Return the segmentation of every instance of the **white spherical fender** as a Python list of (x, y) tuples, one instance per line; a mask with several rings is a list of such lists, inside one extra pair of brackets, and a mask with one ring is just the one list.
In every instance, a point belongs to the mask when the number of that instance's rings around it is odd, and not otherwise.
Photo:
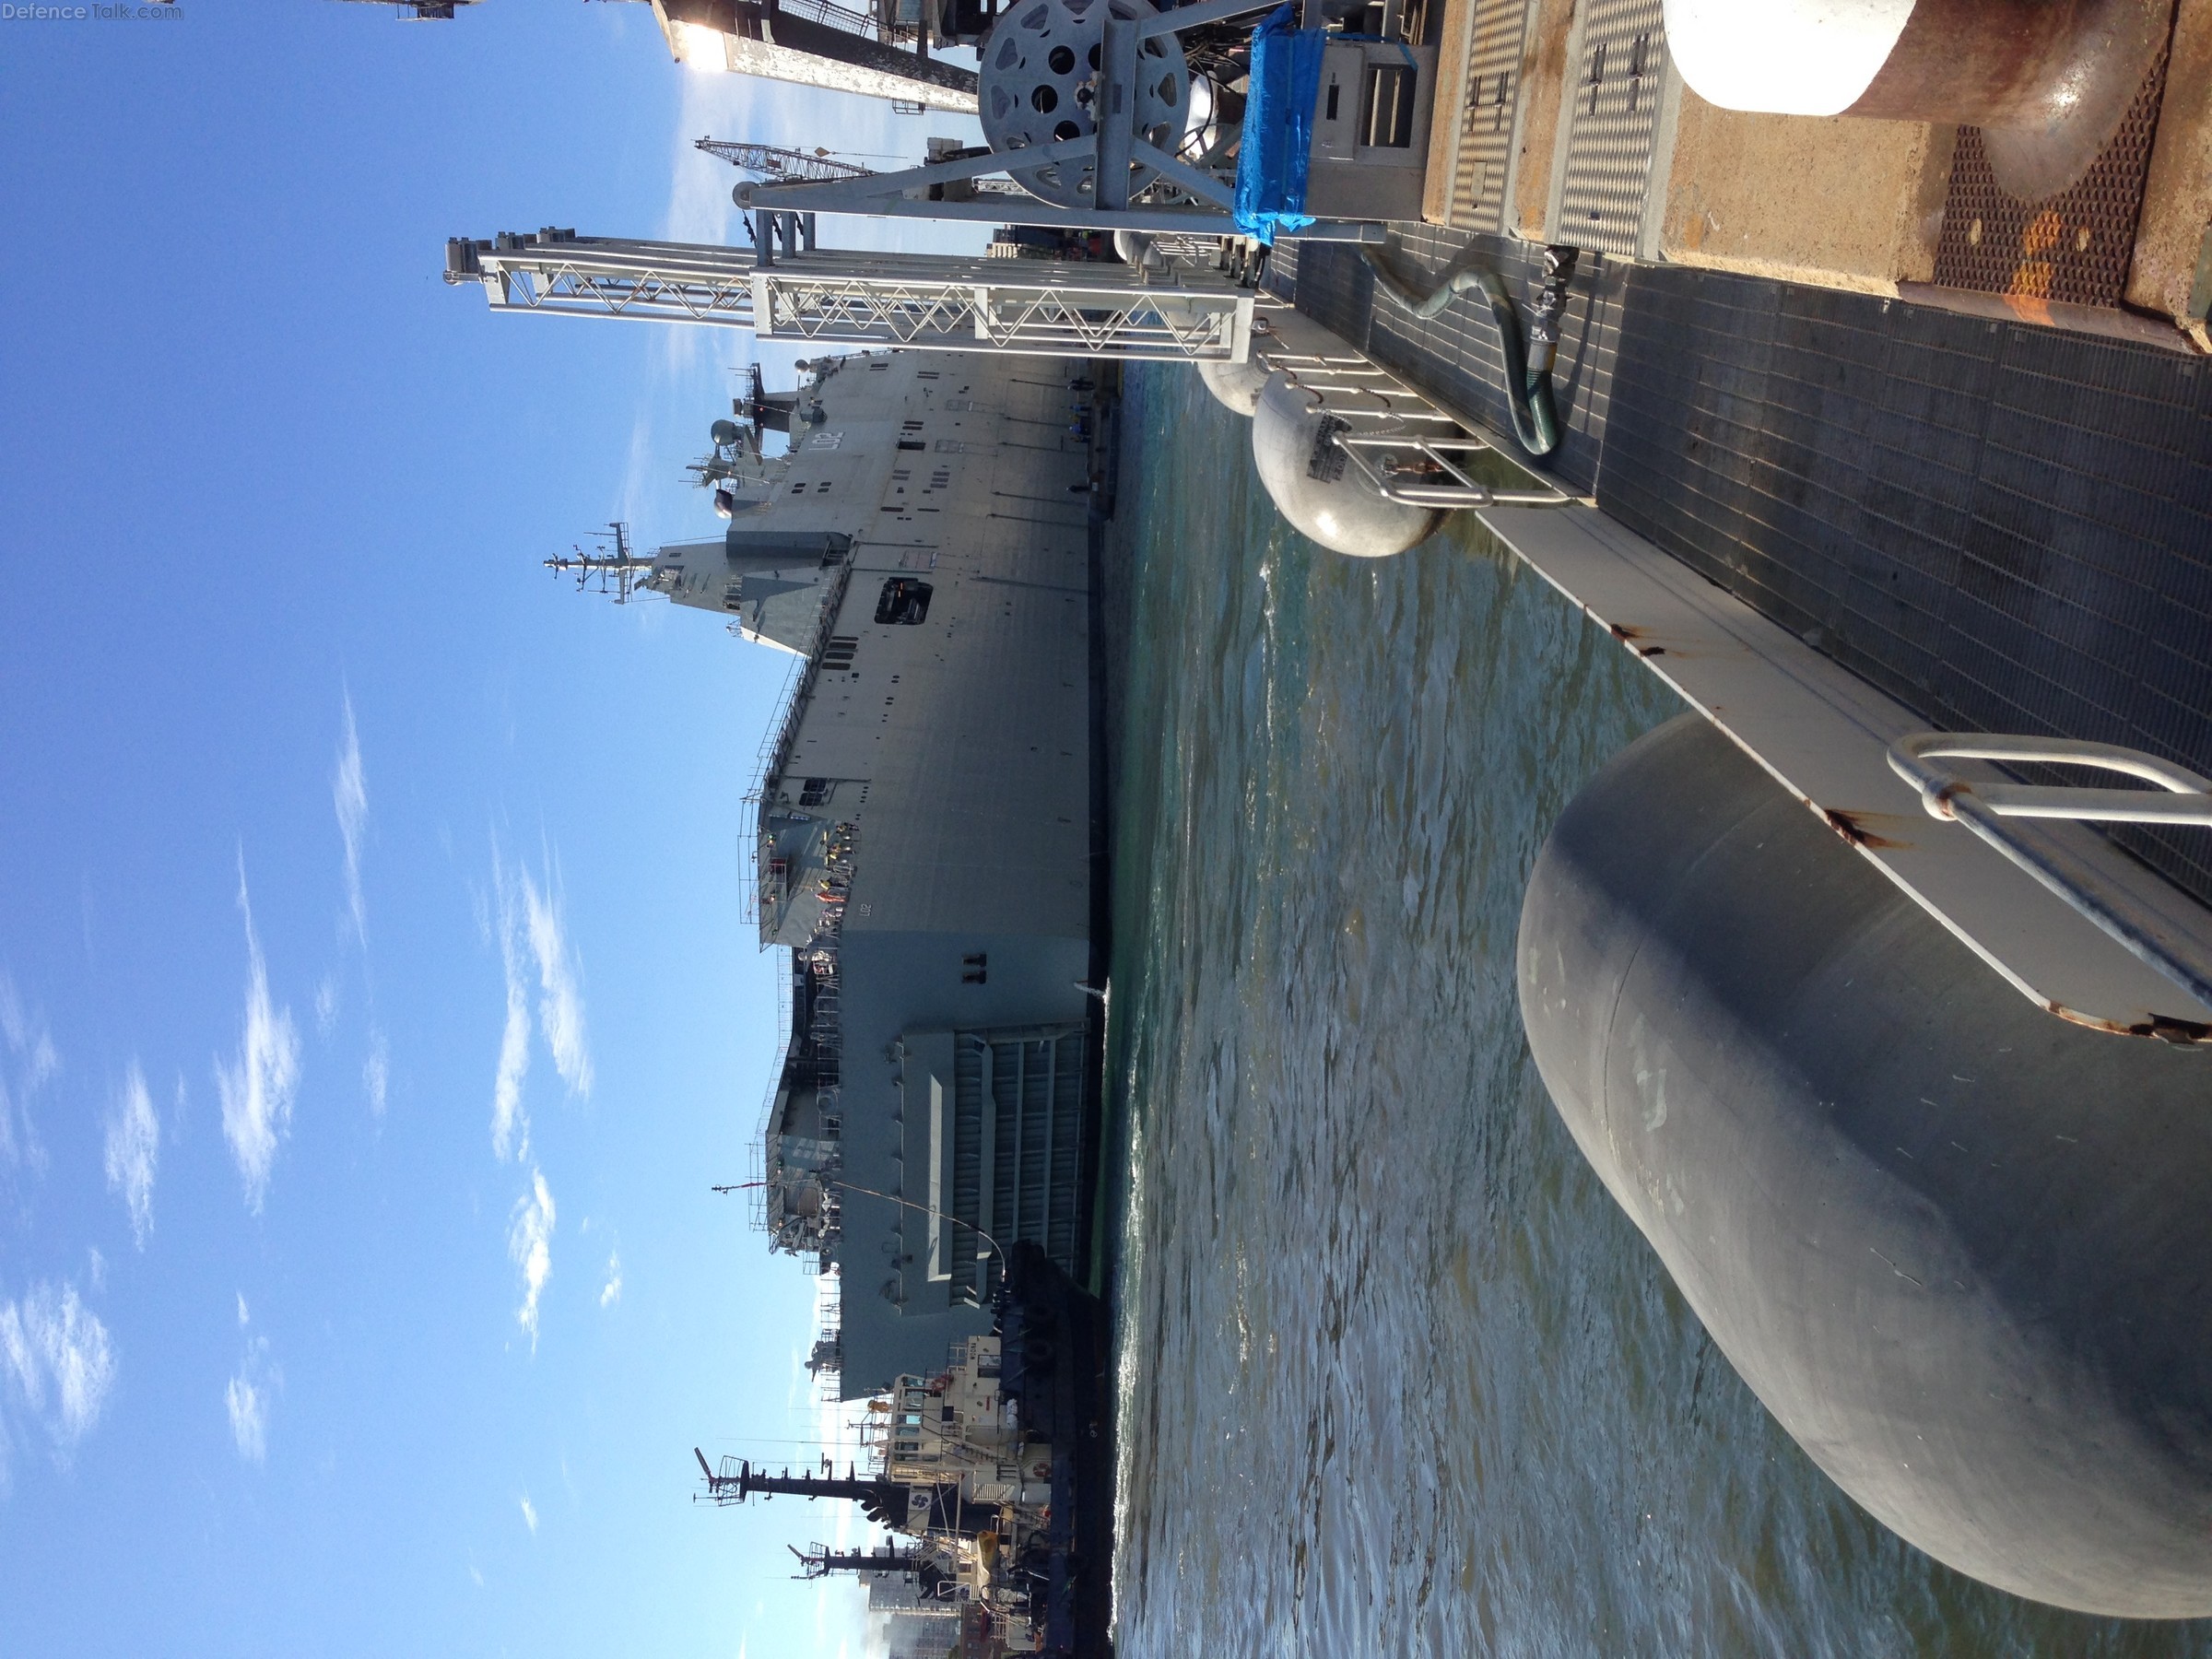
[(1443, 518), (1440, 511), (1391, 501), (1379, 495), (1327, 441), (1326, 413), (1319, 397), (1278, 371), (1267, 379), (1258, 394), (1253, 427), (1253, 459), (1263, 482), (1284, 518), (1312, 540), (1340, 553), (1357, 557), (1386, 557), (1405, 551), (1429, 536)]
[(1255, 413), (1261, 390), (1266, 382), (1268, 371), (1254, 362), (1234, 363), (1202, 359), (1194, 365), (1208, 392), (1223, 406), (1238, 415), (1250, 418)]

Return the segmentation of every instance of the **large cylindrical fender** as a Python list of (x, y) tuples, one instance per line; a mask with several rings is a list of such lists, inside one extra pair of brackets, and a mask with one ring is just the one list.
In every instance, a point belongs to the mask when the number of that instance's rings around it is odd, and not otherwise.
[(1723, 1353), (1812, 1459), (1874, 1517), (1941, 1561), (2006, 1592), (2092, 1613), (2146, 1618), (2212, 1615), (2212, 1065), (2205, 1056), (2072, 1026), (2029, 1003), (1702, 719), (1685, 715), (1615, 759), (1569, 806), (1540, 855), (1523, 910), (1518, 964), (1524, 1019), (1543, 1079), (1581, 1149), (1651, 1243)]
[(1285, 518), (1309, 538), (1337, 552), (1358, 557), (1385, 557), (1404, 551), (1430, 536), (1443, 518), (1440, 511), (1390, 501), (1375, 492), (1328, 440), (1327, 416), (1319, 397), (1277, 371), (1260, 388), (1253, 416), (1253, 441), (1255, 465), (1265, 488)]

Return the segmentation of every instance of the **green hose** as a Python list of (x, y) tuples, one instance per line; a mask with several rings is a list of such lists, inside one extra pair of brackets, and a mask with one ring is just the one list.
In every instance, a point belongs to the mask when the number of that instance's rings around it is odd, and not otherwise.
[(1458, 295), (1480, 289), (1487, 297), (1500, 334), (1508, 402), (1515, 438), (1532, 459), (1547, 463), (1564, 439), (1550, 382), (1561, 323), (1578, 253), (1572, 247), (1547, 246), (1543, 270), (1524, 344), (1512, 298), (1499, 274), (1485, 268), (1461, 268), (1426, 294), (1409, 285), (1364, 245), (1359, 251), (1380, 288), (1418, 318), (1428, 320), (1441, 314)]

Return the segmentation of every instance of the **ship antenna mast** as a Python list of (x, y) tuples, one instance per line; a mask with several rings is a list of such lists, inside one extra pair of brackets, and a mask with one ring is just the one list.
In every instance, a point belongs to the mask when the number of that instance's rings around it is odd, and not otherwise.
[(653, 559), (632, 555), (626, 523), (611, 522), (606, 531), (594, 536), (596, 551), (587, 552), (579, 546), (572, 547), (572, 556), (549, 558), (544, 561), (547, 568), (558, 574), (574, 572), (581, 592), (596, 578), (599, 592), (611, 594), (618, 604), (627, 603), (641, 572), (650, 573), (653, 563)]

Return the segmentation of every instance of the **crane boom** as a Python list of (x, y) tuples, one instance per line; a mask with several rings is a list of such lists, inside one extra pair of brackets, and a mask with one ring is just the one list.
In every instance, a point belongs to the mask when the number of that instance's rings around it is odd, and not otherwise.
[(853, 163), (785, 147), (703, 137), (694, 142), (696, 148), (724, 160), (740, 169), (768, 179), (827, 182), (868, 176), (870, 170)]

